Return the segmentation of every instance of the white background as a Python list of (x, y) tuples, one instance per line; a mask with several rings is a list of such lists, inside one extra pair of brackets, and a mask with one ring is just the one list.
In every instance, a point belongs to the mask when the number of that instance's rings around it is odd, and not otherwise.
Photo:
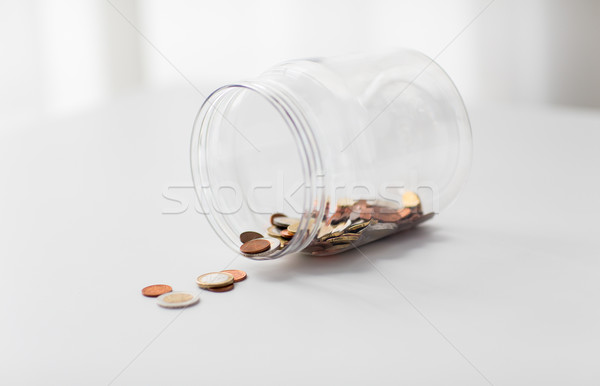
[(288, 59), (407, 47), (416, 49), (436, 58), (457, 84), (469, 105), (485, 102), (527, 104), (562, 104), (587, 107), (600, 107), (600, 22), (600, 2), (581, 0), (570, 1), (514, 0), (490, 1), (477, 0), (439, 1), (197, 1), (111, 0), (112, 4), (146, 37), (147, 41), (106, 1), (100, 0), (25, 0), (0, 2), (0, 82), (1, 122), (17, 123), (90, 109), (123, 94), (187, 84), (185, 76), (205, 95), (219, 85), (256, 76), (271, 66)]
[[(597, 220), (600, 111), (598, 1), (499, 1), (463, 1), (451, 2), (166, 2), (112, 2), (134, 25), (138, 32), (109, 4), (102, 1), (0, 2), (0, 182), (0, 282), (3, 288), (0, 324), (0, 384), (103, 385), (230, 384), (533, 385), (597, 385), (600, 380), (599, 246)], [(401, 234), (332, 258), (309, 258), (296, 254), (270, 263), (236, 258), (215, 236), (202, 215), (194, 214), (190, 184), (188, 150), (192, 119), (204, 96), (218, 85), (256, 75), (277, 62), (291, 58), (390, 48), (396, 46), (413, 47), (438, 58), (464, 95), (473, 126), (475, 152), (471, 177), (457, 203), (409, 237)], [(142, 287), (158, 282), (201, 293), (201, 303), (183, 311), (162, 309), (139, 293)], [(246, 270), (250, 276), (230, 293), (216, 294), (196, 289), (196, 275), (228, 267)], [(181, 205), (162, 196), (173, 186), (182, 186)], [(188, 209), (177, 215), (163, 214), (184, 207)]]

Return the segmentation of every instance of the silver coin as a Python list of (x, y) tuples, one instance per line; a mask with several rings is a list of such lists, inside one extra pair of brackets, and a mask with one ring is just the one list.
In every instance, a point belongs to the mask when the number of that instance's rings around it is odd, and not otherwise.
[(272, 226), (267, 229), (267, 234), (272, 237), (280, 237), (281, 235), (281, 229), (276, 226)]
[(235, 278), (230, 273), (224, 272), (213, 272), (205, 274), (199, 276), (196, 281), (199, 287), (204, 288), (214, 288), (221, 287), (233, 284)]
[(157, 304), (162, 307), (167, 308), (181, 308), (190, 306), (199, 302), (200, 296), (196, 294), (189, 292), (181, 291), (176, 292), (172, 292), (166, 293), (162, 295), (157, 298)]
[(299, 219), (287, 217), (277, 217), (273, 219), (273, 224), (281, 228), (286, 228), (293, 224), (294, 223), (299, 221)]
[(370, 225), (369, 229), (372, 230), (395, 230), (397, 227), (398, 226), (394, 223), (377, 223)]

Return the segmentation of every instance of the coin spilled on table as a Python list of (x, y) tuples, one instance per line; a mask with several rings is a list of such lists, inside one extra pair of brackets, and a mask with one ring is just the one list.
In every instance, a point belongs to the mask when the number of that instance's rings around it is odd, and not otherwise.
[[(184, 308), (199, 303), (199, 295), (191, 292), (183, 291), (173, 292), (171, 286), (163, 284), (146, 286), (142, 290), (142, 294), (147, 297), (157, 297), (157, 304), (162, 307), (167, 308)], [(232, 269), (218, 272), (212, 272), (201, 275), (196, 279), (196, 283), (201, 288), (213, 292), (227, 292), (234, 289), (234, 283), (242, 281), (248, 277), (245, 271)]]
[(147, 297), (157, 297), (164, 294), (172, 291), (172, 287), (168, 285), (160, 284), (156, 285), (151, 285), (146, 287), (142, 289), (142, 294)]
[(182, 291), (177, 292), (172, 292), (166, 293), (158, 297), (157, 300), (158, 305), (165, 308), (182, 308), (190, 306), (199, 302), (199, 295), (188, 292)]

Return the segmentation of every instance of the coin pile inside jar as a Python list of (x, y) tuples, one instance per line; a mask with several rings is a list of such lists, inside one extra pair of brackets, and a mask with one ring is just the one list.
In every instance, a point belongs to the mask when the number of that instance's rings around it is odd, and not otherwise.
[[(307, 254), (318, 255), (328, 255), (342, 252), (400, 231), (412, 228), (434, 217), (434, 212), (423, 214), (420, 197), (411, 190), (402, 195), (402, 206), (392, 201), (358, 199), (360, 200), (342, 199), (338, 200), (335, 212), (325, 217), (323, 221), (319, 224), (316, 236), (302, 252)], [(240, 234), (240, 240), (243, 244), (240, 248), (243, 255), (253, 258), (261, 257), (266, 258), (279, 249), (284, 249), (299, 229), (300, 220), (277, 212), (270, 217), (271, 226), (267, 230), (268, 237), (264, 237), (259, 233), (250, 231)], [(312, 231), (316, 225), (312, 219), (308, 224), (308, 230)]]

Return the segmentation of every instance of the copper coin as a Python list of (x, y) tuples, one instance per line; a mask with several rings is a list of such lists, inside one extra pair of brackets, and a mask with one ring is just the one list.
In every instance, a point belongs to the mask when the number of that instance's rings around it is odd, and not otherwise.
[(360, 219), (367, 221), (371, 220), (372, 216), (372, 215), (371, 211), (366, 211), (366, 210), (360, 213)]
[(237, 282), (245, 280), (247, 276), (246, 272), (245, 272), (241, 270), (223, 270), (222, 272), (228, 273), (234, 276), (234, 282)]
[(294, 235), (295, 234), (287, 229), (283, 229), (280, 234), (282, 238), (289, 239), (293, 238)]
[(160, 284), (158, 285), (151, 285), (146, 287), (142, 289), (142, 293), (144, 296), (151, 297), (157, 297), (161, 295), (172, 291), (172, 287), (168, 285)]
[(400, 220), (401, 219), (400, 215), (396, 212), (392, 213), (375, 213), (374, 218), (379, 221), (382, 222), (387, 223), (396, 222)]
[(280, 213), (276, 213), (272, 215), (271, 215), (270, 219), (270, 223), (273, 225), (275, 225), (274, 220), (275, 218), (280, 217), (287, 217), (284, 214)]
[(245, 243), (249, 241), (254, 239), (263, 238), (263, 236), (259, 233), (252, 231), (247, 231), (240, 234), (240, 241), (243, 243)]
[(224, 287), (212, 288), (204, 288), (212, 292), (226, 292), (231, 290), (234, 289), (234, 284), (229, 285)]
[(249, 241), (245, 243), (240, 247), (240, 251), (244, 253), (250, 254), (254, 254), (263, 252), (269, 250), (272, 244), (267, 240), (263, 239), (255, 239)]
[(409, 208), (404, 208), (398, 211), (399, 216), (400, 214), (401, 219), (404, 219), (408, 217), (412, 214), (412, 210)]

